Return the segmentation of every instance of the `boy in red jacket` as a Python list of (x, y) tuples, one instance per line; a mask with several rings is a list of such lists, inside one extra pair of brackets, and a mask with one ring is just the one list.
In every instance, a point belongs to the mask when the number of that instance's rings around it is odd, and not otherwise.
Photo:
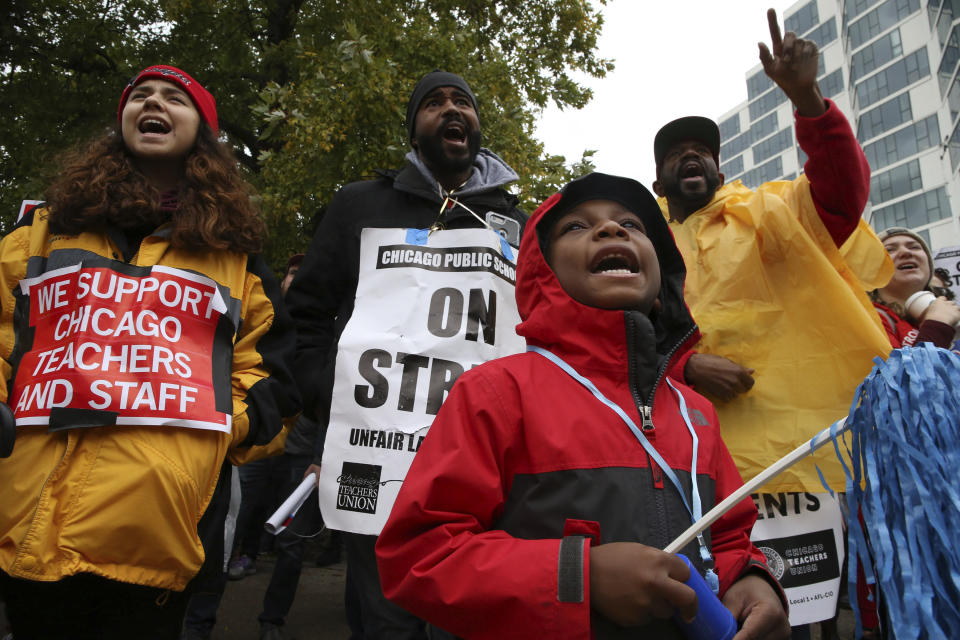
[[(671, 616), (691, 619), (697, 611), (696, 594), (684, 584), (690, 573), (683, 560), (660, 550), (704, 513), (743, 483), (720, 437), (712, 404), (679, 382), (667, 379), (665, 371), (700, 336), (683, 299), (684, 265), (655, 200), (640, 183), (627, 179), (594, 173), (569, 184), (534, 212), (521, 245), (515, 293), (522, 322), (518, 327), (532, 351), (486, 363), (465, 373), (454, 386), (408, 474), (376, 549), (385, 595), (441, 629), (468, 638), (682, 638)], [(746, 498), (683, 551), (697, 571), (714, 580), (717, 592), (742, 627), (737, 638), (788, 638), (789, 628), (781, 591), (748, 536), (757, 512)]]

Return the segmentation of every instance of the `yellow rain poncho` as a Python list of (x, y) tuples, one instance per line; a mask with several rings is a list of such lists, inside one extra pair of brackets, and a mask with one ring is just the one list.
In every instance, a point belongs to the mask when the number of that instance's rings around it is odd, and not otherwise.
[[(737, 181), (719, 188), (712, 202), (680, 223), (669, 223), (687, 266), (686, 299), (703, 335), (697, 351), (723, 356), (754, 370), (755, 387), (729, 402), (716, 401), (723, 437), (745, 479), (753, 476), (848, 412), (857, 386), (871, 370), (875, 356), (885, 357), (892, 348), (865, 291), (887, 284), (894, 268), (878, 238), (864, 220), (839, 250), (816, 212), (807, 178), (802, 175), (793, 181), (770, 182), (753, 192)], [(824, 491), (814, 465), (819, 466), (831, 487), (842, 487), (846, 479), (832, 446), (828, 446), (765, 485), (762, 492)], [(667, 202), (661, 198), (661, 208), (667, 216)]]

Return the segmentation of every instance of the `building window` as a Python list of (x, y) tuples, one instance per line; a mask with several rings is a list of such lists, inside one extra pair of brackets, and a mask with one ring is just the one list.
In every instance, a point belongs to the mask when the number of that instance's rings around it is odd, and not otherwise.
[(748, 108), (751, 121), (755, 120), (761, 116), (774, 109), (780, 104), (786, 101), (788, 97), (781, 91), (777, 89), (768, 92), (756, 100), (749, 103)]
[(724, 121), (719, 123), (719, 130), (721, 139), (725, 140), (733, 137), (740, 133), (740, 122), (739, 113)]
[(938, 70), (938, 74), (941, 96), (943, 96), (956, 68), (958, 60), (960, 62), (960, 28), (955, 27), (952, 31), (948, 40), (944, 48), (942, 58)]
[(922, 48), (864, 80), (856, 86), (856, 96), (859, 108), (865, 108), (881, 99), (898, 91), (929, 75), (929, 67), (926, 48)]
[(766, 182), (777, 179), (783, 174), (782, 159), (778, 156), (772, 160), (743, 174), (740, 178), (744, 185), (751, 188), (755, 188)]
[(951, 214), (946, 192), (942, 186), (934, 190), (920, 194), (884, 208), (874, 210), (871, 217), (871, 227), (880, 230), (895, 226), (911, 228), (921, 226), (946, 218)]
[(851, 84), (859, 79), (878, 68), (903, 55), (902, 43), (899, 28), (895, 30), (854, 54), (851, 60)]
[(939, 143), (939, 127), (936, 115), (932, 115), (907, 127), (901, 129), (864, 147), (864, 151), (870, 167), (874, 171), (908, 157), (935, 146)]
[(721, 165), (720, 172), (726, 175), (735, 175), (743, 172), (744, 168), (743, 156), (741, 155)]
[(802, 7), (796, 12), (786, 17), (784, 23), (785, 31), (791, 31), (801, 36), (811, 29), (818, 23), (819, 19), (817, 7), (817, 0), (813, 0)]
[(960, 123), (954, 129), (949, 142), (950, 160), (954, 172), (956, 172), (958, 168), (958, 161), (960, 161)]
[(909, 162), (882, 173), (875, 175), (871, 178), (870, 193), (870, 202), (875, 205), (882, 203), (918, 190), (923, 189), (919, 161), (915, 159)]
[[(775, 111), (753, 123), (748, 130), (744, 131), (741, 135), (735, 137), (722, 143), (720, 150), (721, 157), (731, 157), (739, 154), (755, 142), (763, 138), (776, 131), (778, 124), (777, 114)], [(721, 139), (723, 139), (723, 135), (721, 131)]]
[(842, 69), (839, 68), (827, 76), (819, 79), (818, 83), (824, 97), (832, 97), (842, 92), (845, 87), (843, 79)]
[(951, 121), (955, 120), (958, 114), (960, 114), (960, 76), (954, 82), (947, 97), (947, 103), (949, 107), (951, 116)]
[(777, 131), (778, 127), (778, 119), (777, 112), (775, 111), (753, 123), (749, 131), (751, 143), (756, 142)]
[(929, 23), (932, 30), (934, 27), (935, 23), (939, 9), (941, 3), (940, 0), (928, 0), (928, 13)]
[(749, 147), (751, 142), (749, 130), (736, 137), (721, 144), (720, 151), (720, 157), (731, 157), (739, 154)]
[(832, 18), (818, 26), (815, 30), (806, 35), (805, 38), (812, 41), (822, 48), (836, 40), (837, 36), (836, 21)]
[(766, 74), (763, 70), (762, 70), (747, 78), (748, 99), (752, 100), (775, 86), (775, 83)]
[(897, 23), (902, 19), (920, 9), (920, 0), (887, 0), (849, 26), (847, 32), (850, 49), (856, 49), (880, 33), (885, 29)]
[(758, 164), (789, 147), (793, 145), (793, 139), (792, 128), (785, 128), (775, 135), (768, 138), (758, 143), (752, 147), (753, 159), (754, 164)]
[(953, 11), (952, 2), (948, 1), (944, 5), (936, 24), (936, 29), (941, 47), (945, 45), (950, 31), (950, 27), (954, 16)]
[(907, 92), (861, 115), (858, 121), (858, 133), (857, 138), (861, 143), (913, 119), (909, 93)]
[(844, 10), (844, 28), (851, 21), (881, 0), (847, 0)]

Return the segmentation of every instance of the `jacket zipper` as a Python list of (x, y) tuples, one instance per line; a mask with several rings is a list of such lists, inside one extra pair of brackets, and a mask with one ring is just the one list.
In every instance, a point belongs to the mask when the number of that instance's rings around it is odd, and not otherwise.
[[(656, 432), (652, 417), (652, 411), (656, 390), (664, 377), (674, 354), (680, 345), (684, 344), (697, 329), (695, 323), (691, 328), (679, 341), (675, 342), (671, 349), (666, 355), (664, 362), (652, 387), (646, 403), (641, 402), (634, 373), (638, 364), (635, 360), (636, 355), (633, 347), (637, 339), (635, 325), (625, 313), (625, 320), (632, 334), (632, 339), (628, 341), (628, 360), (629, 384), (634, 402), (642, 420), (642, 430), (651, 442), (655, 441)], [(664, 487), (663, 480), (663, 472), (651, 457), (647, 454), (648, 463), (651, 473), (652, 484), (655, 489), (653, 497), (657, 515), (656, 524), (656, 531), (659, 538), (657, 545), (661, 548), (665, 546), (670, 542), (666, 531), (668, 522), (665, 503), (662, 491)]]
[(644, 433), (650, 432), (654, 431), (654, 426), (652, 420), (652, 407), (647, 405), (640, 406), (640, 410), (642, 421), (642, 429)]
[(628, 342), (628, 359), (629, 385), (635, 405), (642, 419), (642, 431), (655, 436), (655, 427), (652, 420), (652, 412), (656, 390), (665, 376), (673, 356), (681, 345), (685, 343), (697, 329), (696, 324), (678, 341), (674, 345), (666, 355), (663, 366), (659, 371), (646, 402), (641, 401), (634, 374), (637, 364), (634, 360), (635, 356), (632, 345), (636, 342), (635, 328), (633, 322), (625, 318), (630, 330), (634, 334)]
[(647, 404), (652, 408), (656, 390), (663, 379), (669, 366), (673, 356), (679, 347), (684, 344), (697, 329), (695, 324), (680, 340), (675, 343), (671, 349), (666, 355), (664, 365), (659, 372), (648, 398)]

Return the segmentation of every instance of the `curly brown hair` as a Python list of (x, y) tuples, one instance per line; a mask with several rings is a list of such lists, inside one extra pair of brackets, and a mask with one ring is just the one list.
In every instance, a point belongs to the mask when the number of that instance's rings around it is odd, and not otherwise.
[(883, 298), (882, 297), (879, 289), (875, 289), (867, 292), (869, 298), (872, 302), (881, 304), (889, 308), (902, 318), (907, 315), (903, 305), (894, 301), (888, 301)]
[(68, 155), (59, 178), (49, 187), (46, 195), (51, 230), (56, 233), (75, 235), (87, 231), (102, 231), (112, 226), (124, 229), (138, 229), (171, 222), (171, 244), (175, 247), (190, 250), (227, 250), (244, 253), (260, 253), (266, 237), (266, 227), (252, 198), (252, 188), (243, 178), (231, 151), (217, 140), (207, 124), (201, 122), (194, 147), (186, 158), (184, 176), (177, 195), (178, 206), (173, 212), (161, 206), (161, 195), (137, 168), (118, 130), (106, 135)]

